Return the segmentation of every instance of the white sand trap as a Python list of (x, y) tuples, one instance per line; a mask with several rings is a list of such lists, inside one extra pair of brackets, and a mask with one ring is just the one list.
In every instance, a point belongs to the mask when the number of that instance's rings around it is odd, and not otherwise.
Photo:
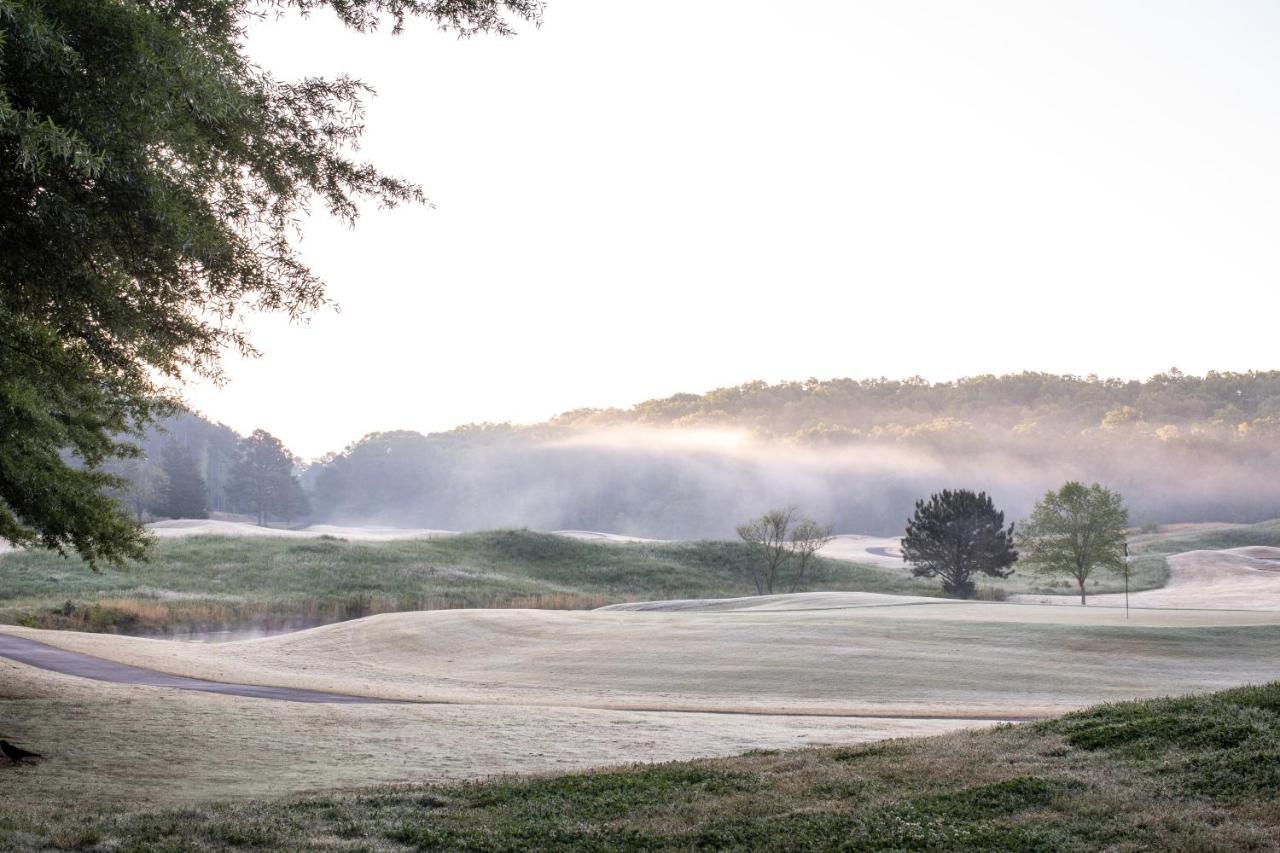
[[(318, 524), (296, 529), (265, 527), (246, 522), (211, 519), (177, 519), (157, 522), (146, 525), (149, 531), (162, 538), (175, 538), (206, 535), (236, 537), (257, 537), (310, 538), (326, 535), (356, 541), (388, 541), (457, 535), (457, 531), (422, 528), (403, 528), (379, 526), (346, 526)], [(668, 541), (595, 531), (575, 530), (557, 530), (553, 534), (580, 540), (607, 543), (656, 543)]]
[(454, 535), (454, 531), (416, 528), (370, 527), (349, 527), (330, 525), (313, 525), (305, 528), (295, 529), (264, 527), (250, 523), (212, 519), (178, 519), (156, 522), (146, 525), (148, 531), (161, 538), (176, 538), (194, 536), (312, 538), (325, 535), (352, 540), (369, 541), (385, 541)]
[[(1203, 550), (1191, 551), (1169, 557), (1170, 580), (1163, 588), (1130, 594), (1130, 606), (1136, 608), (1196, 608), (1231, 610), (1280, 611), (1280, 548), (1253, 546), (1219, 551)], [(1079, 605), (1078, 595), (1023, 595), (1012, 598), (1020, 601), (1044, 604)], [(1088, 596), (1088, 607), (1124, 608), (1124, 594), (1101, 594)]]
[(611, 543), (659, 543), (669, 541), (658, 539), (646, 538), (595, 531), (573, 530), (558, 530), (552, 532), (556, 535), (587, 541)]
[(819, 552), (824, 557), (855, 562), (866, 565), (902, 569), (907, 569), (902, 557), (900, 537), (877, 537), (854, 534), (843, 534), (836, 537)]
[(1280, 652), (1280, 612), (1145, 610), (1126, 621), (1122, 610), (854, 595), (838, 610), (829, 596), (796, 595), (798, 610), (779, 596), (763, 610), (744, 604), (735, 609), (692, 611), (682, 602), (669, 609), (592, 611), (478, 610), (386, 614), (272, 638), (210, 645), (4, 627), (4, 631), (130, 664), (193, 677), (430, 702), (662, 712), (1004, 719), (1044, 715), (1102, 701), (1213, 689), (1274, 679)]

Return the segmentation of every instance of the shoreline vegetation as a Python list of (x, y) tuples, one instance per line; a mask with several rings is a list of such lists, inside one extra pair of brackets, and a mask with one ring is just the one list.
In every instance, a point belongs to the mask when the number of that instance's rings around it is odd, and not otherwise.
[[(754, 594), (749, 568), (753, 555), (743, 543), (716, 541), (653, 543), (592, 542), (526, 530), (496, 530), (429, 539), (361, 542), (325, 537), (304, 540), (267, 537), (197, 536), (159, 540), (152, 562), (94, 572), (78, 560), (36, 550), (0, 555), (0, 623), (36, 628), (195, 639), (220, 633), (277, 633), (389, 612), (469, 608), (592, 609), (606, 605), (646, 600), (734, 597)], [(816, 557), (809, 575), (807, 589), (940, 596), (937, 584), (911, 577), (908, 571)], [(997, 601), (1014, 592), (1060, 592), (1050, 585), (1017, 575), (980, 586), (978, 598)], [(1168, 573), (1162, 554), (1141, 554), (1135, 565), (1133, 591), (1163, 586)], [(1119, 580), (1103, 576), (1090, 592), (1117, 592)]]
[(855, 746), (753, 751), (736, 757), (628, 766), (562, 775), (508, 777), (451, 785), (400, 785), (275, 799), (206, 803), (180, 808), (94, 806), (91, 798), (77, 808), (0, 807), (0, 850), (304, 850), (437, 849), (503, 851), (570, 848), (606, 851), (738, 849), (781, 850), (965, 849), (970, 850), (1275, 850), (1280, 817), (1273, 794), (1280, 781), (1280, 682), (1208, 694), (1101, 705), (1045, 721)]

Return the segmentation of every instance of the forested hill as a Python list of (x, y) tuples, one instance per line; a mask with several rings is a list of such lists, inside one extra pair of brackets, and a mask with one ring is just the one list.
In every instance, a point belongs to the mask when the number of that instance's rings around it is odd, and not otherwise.
[(897, 533), (916, 499), (944, 486), (988, 489), (1013, 520), (1021, 518), (1044, 491), (1072, 478), (1106, 483), (1124, 492), (1137, 523), (1200, 520), (1254, 521), (1280, 516), (1280, 372), (1188, 376), (1172, 371), (1141, 382), (1028, 373), (931, 384), (922, 380), (834, 380), (745, 385), (648, 401), (628, 409), (571, 411), (537, 426), (473, 425), (427, 436), (405, 431), (368, 436), (308, 472), (316, 510), (331, 519), (463, 528), (518, 524), (545, 529), (575, 527), (662, 537), (732, 536), (734, 523), (773, 505), (794, 504), (846, 531)]
[[(773, 506), (792, 504), (846, 532), (898, 534), (916, 499), (945, 486), (988, 490), (1013, 521), (1024, 517), (1036, 498), (1069, 478), (1103, 482), (1125, 494), (1135, 522), (1252, 521), (1280, 517), (1280, 372), (1187, 376), (1173, 370), (1141, 382), (1028, 373), (933, 384), (920, 380), (834, 380), (745, 385), (648, 401), (627, 409), (572, 411), (538, 425), (471, 425), (427, 435), (407, 430), (371, 434), (301, 471), (315, 521), (456, 529), (526, 526), (537, 529), (588, 529), (662, 538), (732, 537), (734, 524)], [(238, 437), (227, 429), (189, 416), (148, 445), (151, 453), (172, 443), (188, 446), (209, 490), (208, 509), (224, 509), (226, 458)]]
[(1145, 433), (1155, 440), (1168, 441), (1199, 436), (1280, 436), (1280, 371), (1186, 375), (1175, 369), (1144, 381), (1029, 373), (1001, 376), (984, 375), (943, 383), (930, 383), (922, 379), (816, 380), (777, 383), (753, 382), (697, 394), (685, 393), (643, 402), (629, 409), (575, 410), (553, 419), (548, 426), (579, 429), (633, 425), (692, 428), (744, 428), (759, 436), (807, 444), (847, 443), (862, 440), (926, 440), (976, 429), (1020, 435), (1031, 434), (1066, 436), (1097, 430)]

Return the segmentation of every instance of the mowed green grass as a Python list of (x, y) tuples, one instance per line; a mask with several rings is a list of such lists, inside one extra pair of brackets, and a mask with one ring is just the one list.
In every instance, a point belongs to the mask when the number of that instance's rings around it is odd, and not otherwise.
[(741, 757), (643, 766), (578, 774), (442, 786), (405, 786), (301, 798), (160, 810), (108, 811), (87, 803), (73, 810), (0, 809), (0, 848), (7, 850), (533, 850), (1024, 850), (1051, 851), (1136, 850), (1263, 851), (1280, 845), (1280, 682), (1206, 695), (1099, 706), (1049, 721), (927, 738), (886, 741), (860, 747), (750, 753)]
[[(0, 622), (38, 627), (135, 633), (159, 633), (243, 626), (296, 627), (395, 611), (468, 607), (588, 608), (630, 600), (735, 596), (755, 593), (748, 575), (752, 556), (745, 544), (732, 542), (648, 543), (599, 543), (522, 530), (505, 530), (438, 538), (379, 542), (207, 536), (158, 540), (152, 561), (95, 573), (80, 561), (45, 552), (13, 552), (0, 557)], [(921, 594), (936, 588), (900, 572), (817, 558), (807, 589)]]

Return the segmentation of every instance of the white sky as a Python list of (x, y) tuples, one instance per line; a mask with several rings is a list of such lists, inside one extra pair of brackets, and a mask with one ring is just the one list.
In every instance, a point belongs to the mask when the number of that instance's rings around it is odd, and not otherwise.
[(555, 0), (540, 31), (460, 42), (416, 21), (400, 36), (347, 34), (326, 14), (255, 24), (252, 53), (281, 77), (349, 72), (375, 86), (363, 153), (389, 172), (422, 182), (437, 207), (368, 212), (354, 232), (318, 216), (307, 223), (302, 249), (342, 307), (298, 328), (272, 317), (252, 323), (264, 358), (228, 361), (229, 386), (189, 388), (192, 405), (242, 431), (264, 427), (310, 458), (376, 429), (442, 430), (467, 421), (533, 421), (575, 407), (616, 405), (751, 380), (922, 375), (932, 379), (1027, 369), (1142, 377), (1175, 365), (1188, 372), (1276, 367), (1280, 216), (1280, 4), (1261, 2), (949, 2), (807, 2)]

